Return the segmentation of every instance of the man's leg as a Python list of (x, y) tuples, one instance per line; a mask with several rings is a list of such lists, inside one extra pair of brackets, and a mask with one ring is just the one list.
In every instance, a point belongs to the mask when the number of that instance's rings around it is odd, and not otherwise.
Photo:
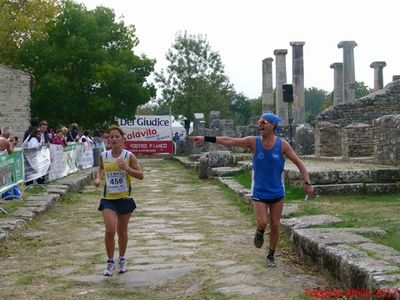
[(258, 201), (253, 201), (253, 206), (254, 214), (256, 221), (256, 225), (257, 229), (254, 238), (254, 244), (256, 248), (261, 248), (264, 242), (264, 235), (265, 229), (267, 225), (268, 219), (268, 205), (265, 203)]

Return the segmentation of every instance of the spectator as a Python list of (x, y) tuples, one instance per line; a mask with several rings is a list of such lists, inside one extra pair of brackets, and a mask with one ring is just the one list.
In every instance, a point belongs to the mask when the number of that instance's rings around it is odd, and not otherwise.
[(0, 137), (0, 151), (2, 151), (6, 150), (8, 154), (11, 154), (13, 152), (14, 148), (13, 144), (8, 140), (3, 137)]
[(7, 126), (6, 126), (2, 128), (0, 136), (8, 140), (12, 145), (14, 147), (16, 146), (18, 142), (18, 138), (17, 136), (11, 137), (11, 133), (12, 131), (11, 127)]
[(180, 140), (180, 137), (178, 132), (175, 132), (174, 136), (173, 137), (173, 154), (176, 155), (177, 149), (177, 144)]
[(34, 127), (27, 139), (27, 148), (36, 148), (42, 145), (42, 133), (39, 127)]
[(78, 142), (79, 140), (79, 130), (78, 132), (79, 127), (77, 123), (72, 123), (70, 127), (69, 134), (68, 132), (67, 138), (67, 142)]
[(41, 143), (44, 144), (42, 143), (46, 144), (50, 142), (51, 138), (51, 137), (48, 131), (48, 124), (46, 120), (42, 120), (39, 125), (39, 127), (41, 134)]
[(175, 132), (173, 139), (174, 142), (176, 143), (176, 142), (180, 141), (180, 137), (178, 132)]
[(62, 145), (63, 147), (67, 146), (67, 143), (63, 134), (63, 133), (62, 129), (58, 129), (52, 139), (52, 143), (58, 145)]
[(39, 120), (36, 116), (35, 118), (31, 119), (29, 128), (25, 131), (23, 139), (25, 141), (28, 137), (31, 132), (32, 132), (33, 128), (39, 125)]
[(94, 144), (94, 143), (91, 137), (90, 136), (90, 132), (87, 130), (85, 130), (79, 140), (80, 142), (85, 143), (83, 142), (88, 142), (92, 144)]

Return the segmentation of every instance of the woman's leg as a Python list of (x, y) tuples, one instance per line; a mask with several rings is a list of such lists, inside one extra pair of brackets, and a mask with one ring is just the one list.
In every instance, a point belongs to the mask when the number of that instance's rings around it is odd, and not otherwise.
[(270, 214), (269, 217), (270, 230), (269, 243), (269, 247), (271, 250), (275, 250), (278, 242), (279, 238), (280, 220), (283, 208), (283, 199), (271, 204), (270, 202), (269, 207)]
[(128, 226), (131, 213), (127, 213), (129, 214), (120, 215), (122, 214), (117, 214), (117, 232), (118, 236), (119, 254), (120, 257), (124, 257), (125, 255), (126, 250), (128, 241)]
[(105, 226), (105, 238), (104, 238), (108, 259), (112, 259), (114, 257), (115, 241), (116, 225), (117, 217), (117, 213), (110, 209), (105, 209), (103, 210), (103, 214)]

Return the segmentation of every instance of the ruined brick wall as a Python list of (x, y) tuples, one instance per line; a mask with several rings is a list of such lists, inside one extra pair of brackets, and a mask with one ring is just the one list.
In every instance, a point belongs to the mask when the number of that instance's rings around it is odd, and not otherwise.
[[(386, 115), (400, 114), (400, 79), (390, 83), (383, 89), (372, 93), (365, 97), (359, 99), (352, 103), (343, 104), (331, 107), (320, 114), (316, 120), (316, 128), (320, 127), (323, 129), (316, 132), (316, 155), (327, 156), (342, 156), (345, 158), (360, 156), (366, 156), (375, 145), (375, 141), (372, 137), (370, 146), (367, 141), (376, 129), (374, 125), (371, 129), (372, 133), (366, 127), (364, 132), (362, 128), (350, 129), (346, 132), (345, 127), (351, 124), (358, 123), (362, 123), (368, 125), (372, 125), (374, 120)], [(338, 127), (336, 133), (323, 128), (326, 123), (334, 124)], [(338, 145), (332, 144), (331, 138), (335, 138)], [(338, 154), (337, 150), (337, 146), (342, 150)], [(334, 135), (339, 133), (339, 139)], [(360, 132), (358, 137), (357, 129)], [(353, 135), (352, 130), (356, 130)], [(332, 145), (333, 149), (329, 149)], [(348, 134), (345, 136), (341, 135)]]
[(355, 123), (344, 127), (342, 133), (341, 132), (342, 155), (344, 159), (348, 159), (350, 157), (361, 157), (372, 156), (374, 153), (374, 144), (373, 127), (367, 124), (363, 123)]
[(330, 157), (337, 156), (341, 156), (341, 135), (340, 128), (338, 125), (328, 122), (320, 122), (316, 124), (315, 131), (315, 156), (317, 157), (326, 156)]
[(400, 114), (396, 115), (390, 115), (384, 116), (374, 120), (373, 125), (376, 129), (375, 130), (375, 150), (374, 154), (376, 162), (380, 164), (395, 165), (400, 166)]
[(394, 114), (400, 114), (400, 80), (397, 80), (390, 83), (383, 89), (372, 93), (351, 103), (333, 106), (323, 112), (317, 117), (316, 122), (330, 122), (338, 125), (342, 127), (346, 126), (352, 123), (363, 123), (371, 125), (373, 120), (385, 115)]
[(0, 127), (8, 126), (12, 126), (12, 134), (18, 136), (21, 142), (25, 131), (29, 127), (30, 115), (31, 85), (32, 76), (27, 73), (13, 69), (3, 65), (0, 65)]

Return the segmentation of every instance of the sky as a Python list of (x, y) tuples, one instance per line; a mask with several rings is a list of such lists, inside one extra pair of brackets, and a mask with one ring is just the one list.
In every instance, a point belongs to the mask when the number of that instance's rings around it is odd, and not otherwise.
[(293, 41), (304, 41), (304, 80), (305, 88), (315, 87), (329, 92), (333, 91), (333, 69), (329, 68), (332, 63), (343, 61), (343, 50), (336, 47), (340, 41), (354, 41), (359, 45), (354, 48), (356, 81), (362, 81), (372, 89), (374, 84), (374, 73), (370, 65), (373, 61), (385, 61), (388, 65), (383, 69), (384, 85), (392, 81), (393, 75), (400, 75), (400, 55), (399, 22), (400, 0), (281, 0), (114, 0), (74, 0), (85, 5), (87, 9), (91, 10), (100, 5), (114, 9), (117, 18), (122, 17), (126, 25), (135, 25), (137, 37), (141, 43), (133, 49), (136, 54), (144, 54), (149, 58), (156, 59), (155, 71), (165, 69), (168, 63), (164, 56), (174, 43), (177, 33), (186, 31), (190, 34), (206, 36), (212, 50), (219, 53), (225, 68), (225, 72), (236, 91), (250, 98), (260, 97), (262, 92), (262, 60), (268, 57), (273, 57), (273, 84), (275, 88), (275, 58), (273, 54), (275, 49), (287, 49), (286, 63), (288, 84), (292, 79), (292, 48), (289, 43)]

